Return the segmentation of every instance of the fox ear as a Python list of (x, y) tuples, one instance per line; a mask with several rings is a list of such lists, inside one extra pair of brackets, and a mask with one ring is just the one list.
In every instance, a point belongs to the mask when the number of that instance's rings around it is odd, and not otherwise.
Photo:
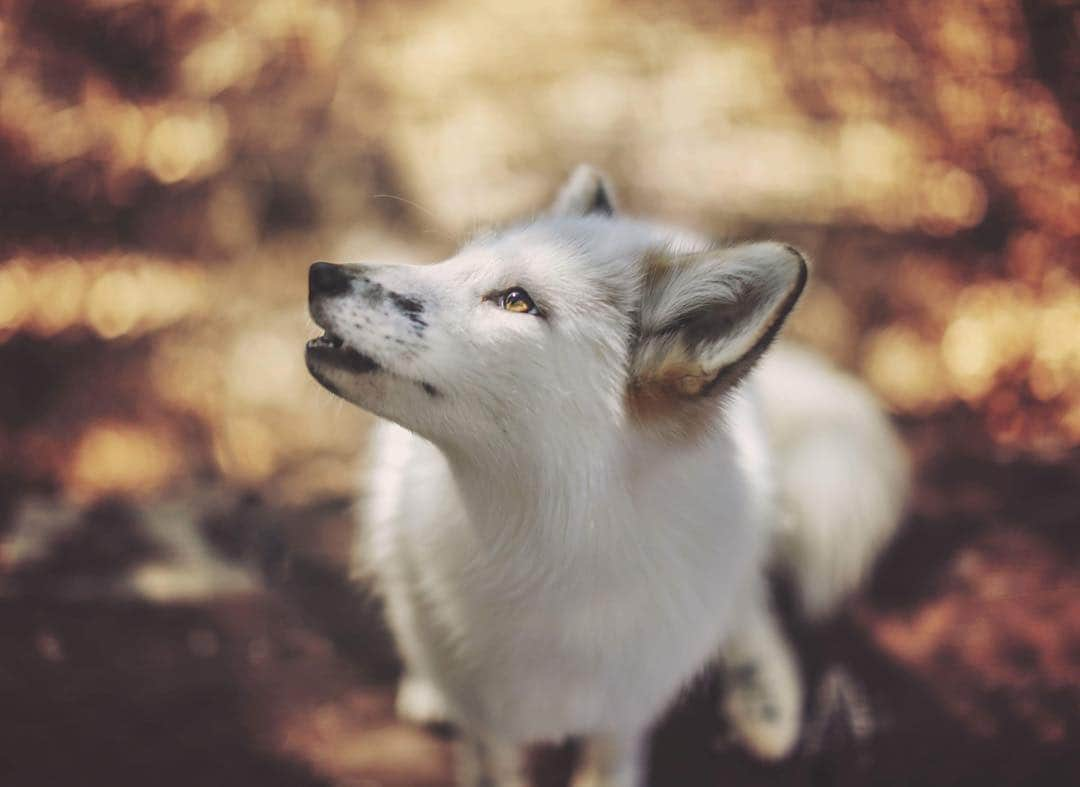
[(681, 436), (691, 436), (707, 428), (715, 416), (715, 404), (747, 374), (778, 333), (804, 288), (809, 269), (802, 255), (793, 247), (769, 241), (685, 255), (655, 254), (646, 259), (644, 290), (640, 310), (638, 335), (632, 352), (628, 400), (631, 413), (641, 422)]
[(589, 165), (581, 164), (574, 171), (560, 189), (549, 211), (552, 215), (565, 216), (583, 216), (591, 214), (597, 214), (610, 216), (614, 214), (616, 205), (613, 192), (606, 178), (598, 171)]

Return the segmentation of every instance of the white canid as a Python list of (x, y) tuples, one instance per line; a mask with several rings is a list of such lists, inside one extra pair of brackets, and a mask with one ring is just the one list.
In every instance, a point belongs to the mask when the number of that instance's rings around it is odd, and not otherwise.
[(406, 668), (397, 705), (406, 718), (451, 721), (461, 729), (460, 783), (523, 784), (522, 753), (526, 744), (581, 736), (585, 749), (576, 784), (635, 787), (644, 783), (647, 732), (683, 687), (712, 663), (725, 667), (731, 679), (721, 707), (744, 744), (763, 757), (782, 758), (796, 745), (801, 725), (803, 690), (797, 663), (771, 609), (763, 574), (773, 564), (789, 570), (809, 614), (825, 614), (857, 586), (896, 527), (907, 486), (906, 459), (887, 420), (861, 385), (810, 354), (773, 341), (802, 291), (808, 269), (799, 251), (774, 241), (722, 246), (689, 232), (621, 216), (602, 176), (581, 166), (542, 216), (475, 238), (449, 260), (429, 266), (313, 264), (310, 273), (310, 311), (325, 333), (306, 347), (308, 368), (330, 391), (386, 419), (377, 427), (366, 504), (355, 552), (356, 570), (376, 582)]

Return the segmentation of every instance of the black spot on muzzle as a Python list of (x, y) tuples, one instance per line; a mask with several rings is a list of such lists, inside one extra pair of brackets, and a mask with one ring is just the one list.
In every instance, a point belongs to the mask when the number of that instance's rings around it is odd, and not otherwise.
[(349, 270), (345, 266), (319, 261), (312, 264), (309, 269), (309, 297), (322, 296), (334, 296), (343, 294), (349, 290), (353, 277)]
[(422, 316), (424, 309), (423, 303), (413, 298), (394, 292), (389, 292), (388, 297), (395, 307), (410, 320), (418, 331), (427, 326), (426, 322)]
[(420, 335), (428, 324), (423, 316), (425, 309), (424, 303), (416, 297), (405, 295), (389, 289), (382, 284), (369, 278), (364, 266), (335, 264), (319, 261), (311, 265), (309, 271), (309, 301), (313, 304), (321, 298), (345, 295), (353, 295), (374, 308), (390, 306), (409, 320), (416, 334)]

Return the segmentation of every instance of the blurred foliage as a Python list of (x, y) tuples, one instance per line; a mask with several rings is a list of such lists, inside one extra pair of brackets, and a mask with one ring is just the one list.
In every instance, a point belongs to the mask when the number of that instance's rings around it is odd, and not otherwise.
[(515, 2), (358, 3), (347, 0), (0, 0), (0, 365), (0, 472), (14, 484), (59, 489), (80, 500), (114, 491), (141, 493), (208, 476), (263, 487), (288, 500), (347, 486), (365, 415), (328, 401), (303, 370), (304, 267), (319, 257), (436, 260), (481, 221), (499, 221), (538, 209), (570, 166), (588, 159), (614, 174), (629, 210), (692, 224), (718, 236), (777, 236), (804, 245), (817, 263), (815, 279), (792, 331), (863, 374), (898, 414), (913, 419), (948, 416), (970, 422), (971, 441), (993, 452), (1063, 459), (1080, 445), (1080, 185), (1076, 135), (1080, 112), (1080, 14), (1071, 3), (1044, 1), (703, 3)]

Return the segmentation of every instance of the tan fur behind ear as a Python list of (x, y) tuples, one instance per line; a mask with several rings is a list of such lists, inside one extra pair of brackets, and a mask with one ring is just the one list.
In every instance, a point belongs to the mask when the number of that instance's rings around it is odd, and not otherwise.
[(632, 381), (627, 393), (627, 404), (630, 415), (638, 424), (680, 440), (690, 440), (707, 433), (716, 417), (719, 398), (699, 396), (700, 390), (708, 385), (708, 379), (700, 367), (687, 367), (685, 372), (673, 366), (666, 376)]

